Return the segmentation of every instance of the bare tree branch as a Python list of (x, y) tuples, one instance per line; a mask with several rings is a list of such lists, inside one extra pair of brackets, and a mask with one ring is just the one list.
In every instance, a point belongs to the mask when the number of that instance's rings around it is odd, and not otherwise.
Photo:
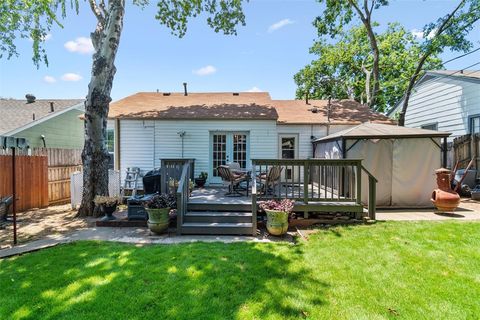
[(103, 13), (102, 14), (102, 9), (97, 5), (96, 0), (89, 0), (90, 7), (93, 13), (97, 19), (97, 21), (103, 25), (104, 25), (105, 21), (105, 17)]

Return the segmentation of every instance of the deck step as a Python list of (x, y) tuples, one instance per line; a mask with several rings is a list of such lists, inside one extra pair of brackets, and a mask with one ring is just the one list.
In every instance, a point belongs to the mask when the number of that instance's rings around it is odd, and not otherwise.
[(223, 223), (252, 223), (252, 212), (234, 212), (196, 211), (190, 211), (185, 214), (183, 218), (185, 223), (192, 222), (200, 222)]
[(203, 234), (220, 235), (218, 234), (227, 235), (251, 235), (252, 233), (253, 223), (220, 223), (210, 222), (212, 223), (204, 222), (185, 222), (182, 226), (182, 234)]
[(251, 212), (252, 208), (252, 204), (250, 203), (245, 204), (241, 203), (204, 203), (190, 202), (186, 205), (189, 211), (213, 211), (236, 212)]

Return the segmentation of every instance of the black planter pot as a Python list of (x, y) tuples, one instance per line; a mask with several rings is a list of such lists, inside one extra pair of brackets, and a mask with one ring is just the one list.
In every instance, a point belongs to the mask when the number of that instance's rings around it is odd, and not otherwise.
[(206, 183), (206, 179), (200, 178), (195, 178), (194, 181), (195, 181), (195, 185), (200, 188), (204, 187), (204, 186)]
[(109, 206), (102, 205), (100, 208), (101, 212), (105, 214), (105, 215), (102, 219), (102, 221), (106, 221), (113, 220), (117, 219), (112, 214), (116, 211), (117, 205)]

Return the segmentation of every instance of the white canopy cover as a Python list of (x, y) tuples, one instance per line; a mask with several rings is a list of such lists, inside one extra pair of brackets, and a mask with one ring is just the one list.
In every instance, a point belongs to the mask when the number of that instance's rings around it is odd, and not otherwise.
[[(344, 136), (340, 133), (336, 133), (334, 137), (326, 137), (316, 141), (315, 158), (341, 159), (343, 155), (342, 146), (342, 140), (345, 140), (346, 158), (353, 159), (363, 159), (363, 165), (378, 179), (376, 201), (378, 207), (410, 207), (414, 208), (427, 207), (433, 207), (430, 200), (432, 191), (436, 188), (435, 170), (441, 167), (441, 137), (450, 135), (434, 131), (435, 135), (433, 137), (428, 134), (430, 130), (415, 129), (417, 136), (413, 135), (411, 129), (394, 126), (395, 130), (386, 131), (384, 139), (377, 129), (375, 135), (358, 137), (350, 135), (353, 130), (349, 129), (344, 132), (351, 133)], [(364, 174), (362, 180), (362, 201), (367, 204), (368, 192), (368, 177)], [(392, 136), (392, 131), (399, 132), (403, 129), (409, 130), (409, 134)], [(364, 126), (360, 131), (365, 132), (365, 126), (377, 126), (371, 123), (358, 126)]]

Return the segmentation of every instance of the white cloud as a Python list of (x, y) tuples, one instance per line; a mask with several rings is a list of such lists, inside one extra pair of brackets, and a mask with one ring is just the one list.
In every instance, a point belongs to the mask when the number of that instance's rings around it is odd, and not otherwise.
[(193, 74), (195, 74), (199, 76), (204, 76), (213, 74), (217, 72), (217, 70), (214, 66), (210, 65), (208, 65), (203, 67), (202, 67), (196, 70), (193, 70)]
[(263, 90), (259, 89), (259, 88), (255, 86), (246, 91), (247, 92), (263, 92)]
[[(424, 32), (421, 30), (416, 29), (412, 29), (411, 31), (412, 35), (418, 39), (424, 39)], [(427, 34), (427, 39), (432, 39), (435, 35), (437, 31), (437, 29), (432, 29), (428, 35)]]
[(288, 18), (279, 21), (269, 26), (268, 31), (270, 33), (271, 33), (277, 30), (286, 26), (294, 23), (295, 22)]
[(74, 81), (72, 82), (78, 81), (84, 78), (80, 75), (75, 73), (66, 73), (60, 78), (64, 81)]
[(56, 81), (56, 79), (52, 76), (47, 75), (45, 76), (44, 76), (43, 80), (48, 83), (55, 83)]
[(74, 40), (69, 41), (64, 44), (64, 46), (68, 51), (73, 52), (77, 52), (81, 54), (90, 54), (94, 52), (94, 48), (90, 38), (84, 37), (79, 37)]
[(414, 37), (419, 39), (423, 39), (423, 31), (416, 29), (412, 29), (411, 32)]

